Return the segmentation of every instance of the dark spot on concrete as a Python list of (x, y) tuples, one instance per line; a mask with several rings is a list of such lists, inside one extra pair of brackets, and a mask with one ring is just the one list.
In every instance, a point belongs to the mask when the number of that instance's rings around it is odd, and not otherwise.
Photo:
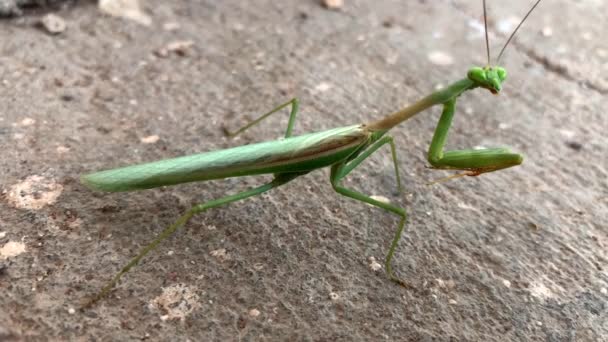
[(237, 321), (237, 328), (240, 330), (244, 330), (247, 325), (247, 319), (245, 317), (241, 316), (240, 315)]
[(576, 151), (579, 151), (583, 149), (583, 145), (579, 142), (573, 141), (567, 141), (565, 145), (572, 149)]
[(386, 18), (382, 23), (382, 26), (386, 28), (392, 28), (394, 25), (395, 19), (391, 17), (388, 17), (390, 18)]
[(60, 99), (63, 101), (68, 102), (70, 102), (76, 99), (75, 98), (73, 95), (69, 94), (64, 94), (62, 95), (61, 95)]

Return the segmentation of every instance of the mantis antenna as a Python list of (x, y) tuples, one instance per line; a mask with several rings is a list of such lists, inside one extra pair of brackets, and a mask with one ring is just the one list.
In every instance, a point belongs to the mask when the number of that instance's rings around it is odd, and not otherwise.
[(487, 64), (489, 67), (490, 63), (490, 51), (488, 34), (487, 15), (486, 4), (486, 0), (483, 0), (483, 13), (485, 32), (486, 51), (487, 53)]
[[(522, 25), (535, 8), (536, 8), (541, 1), (542, 0), (538, 0), (531, 8), (524, 17), (512, 33), (503, 47), (500, 52), (497, 58), (496, 63), (497, 65), (500, 60), (506, 48), (513, 38), (518, 30)], [(485, 0), (484, 1), (484, 21), (485, 19)], [(486, 27), (486, 42), (487, 40), (487, 25)]]

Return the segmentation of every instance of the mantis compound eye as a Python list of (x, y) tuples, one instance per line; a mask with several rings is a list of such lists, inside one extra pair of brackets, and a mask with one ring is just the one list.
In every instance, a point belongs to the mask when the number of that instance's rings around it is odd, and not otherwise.
[(507, 73), (505, 69), (501, 67), (497, 67), (496, 70), (497, 74), (501, 81), (502, 81), (506, 80), (507, 76)]
[(485, 84), (487, 81), (487, 77), (486, 72), (483, 68), (477, 67), (473, 67), (468, 71), (467, 76), (469, 79), (481, 85), (481, 84)]

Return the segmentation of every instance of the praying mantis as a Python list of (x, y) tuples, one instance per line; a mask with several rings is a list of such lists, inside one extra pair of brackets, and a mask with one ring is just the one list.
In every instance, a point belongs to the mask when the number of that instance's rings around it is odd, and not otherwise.
[[(121, 277), (164, 240), (185, 224), (195, 215), (214, 208), (255, 196), (284, 185), (297, 178), (317, 169), (331, 167), (330, 182), (335, 191), (344, 196), (385, 210), (398, 216), (399, 222), (384, 262), (386, 273), (391, 280), (403, 286), (408, 286), (407, 282), (396, 276), (392, 268), (392, 259), (403, 232), (407, 216), (405, 209), (399, 206), (381, 201), (342, 185), (342, 180), (365, 160), (385, 145), (390, 145), (398, 189), (402, 190), (395, 143), (389, 133), (391, 129), (419, 113), (435, 105), (443, 105), (443, 110), (432, 139), (428, 154), (428, 160), (433, 169), (458, 170), (464, 172), (448, 178), (478, 175), (520, 165), (524, 157), (505, 148), (473, 149), (444, 151), (455, 108), (457, 98), (465, 92), (479, 88), (498, 94), (506, 78), (506, 70), (497, 65), (490, 65), (490, 52), (487, 26), (486, 1), (483, 0), (486, 48), (488, 61), (485, 67), (471, 67), (464, 78), (423, 98), (409, 106), (375, 121), (296, 136), (292, 134), (300, 102), (295, 98), (266, 113), (235, 132), (226, 132), (230, 136), (234, 136), (250, 128), (280, 110), (291, 107), (287, 128), (283, 139), (252, 144), (92, 173), (81, 177), (81, 181), (91, 189), (110, 192), (134, 191), (184, 183), (253, 175), (274, 174), (273, 180), (257, 187), (193, 206), (162, 232), (123, 267), (85, 306), (90, 306), (108, 294)], [(509, 43), (524, 22), (542, 0), (537, 0), (507, 40), (496, 60), (497, 64)]]

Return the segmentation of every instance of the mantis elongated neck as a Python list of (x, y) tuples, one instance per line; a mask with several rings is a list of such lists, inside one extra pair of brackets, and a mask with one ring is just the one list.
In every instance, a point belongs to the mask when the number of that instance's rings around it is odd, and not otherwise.
[(462, 94), (463, 92), (478, 87), (472, 80), (465, 78), (454, 83), (447, 87), (433, 93), (425, 97), (411, 105), (387, 116), (379, 120), (367, 124), (368, 128), (373, 131), (387, 131), (395, 126), (432, 106), (445, 103), (447, 101)]

